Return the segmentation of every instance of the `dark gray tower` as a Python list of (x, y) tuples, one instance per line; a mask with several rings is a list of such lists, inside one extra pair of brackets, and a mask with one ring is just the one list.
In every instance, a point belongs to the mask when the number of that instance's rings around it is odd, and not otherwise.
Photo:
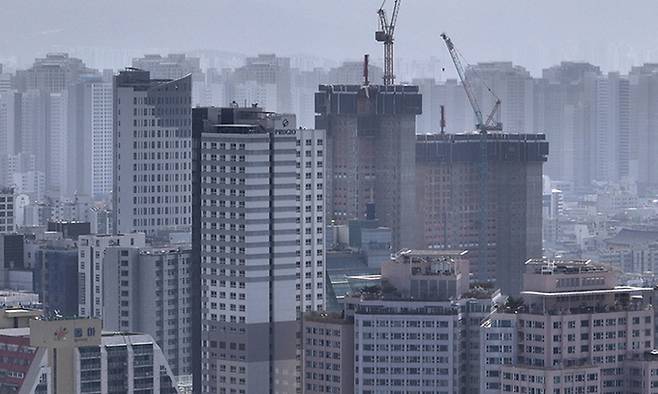
[(351, 219), (365, 218), (368, 203), (374, 202), (381, 225), (389, 227), (393, 230), (393, 249), (412, 248), (418, 245), (416, 234), (415, 185), (415, 122), (422, 109), (422, 98), (417, 86), (397, 86), (321, 85), (316, 96), (316, 129), (325, 129), (327, 133), (326, 178), (327, 197), (326, 206), (328, 219), (342, 225)]
[[(480, 170), (481, 156), (481, 134), (442, 134), (427, 136), (419, 136), (416, 148), (416, 191), (420, 236), (424, 247), (443, 249), (461, 248), (469, 250), (469, 258), (474, 279), (481, 281), (494, 281), (506, 294), (517, 295), (521, 288), (523, 265), (527, 259), (541, 256), (542, 250), (542, 168), (548, 154), (548, 145), (543, 134), (486, 134), (488, 170), (486, 179), (482, 179)], [(481, 245), (482, 240), (487, 243), (485, 247)]]

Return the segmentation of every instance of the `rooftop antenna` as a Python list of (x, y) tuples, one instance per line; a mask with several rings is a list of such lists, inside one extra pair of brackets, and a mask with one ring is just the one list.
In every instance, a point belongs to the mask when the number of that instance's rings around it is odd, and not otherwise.
[(363, 71), (364, 82), (364, 86), (368, 86), (369, 84), (369, 54), (364, 54)]

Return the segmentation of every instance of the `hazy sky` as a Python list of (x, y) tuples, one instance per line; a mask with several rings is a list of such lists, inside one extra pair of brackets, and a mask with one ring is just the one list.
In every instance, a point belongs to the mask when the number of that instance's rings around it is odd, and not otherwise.
[[(360, 58), (364, 52), (380, 57), (381, 46), (374, 42), (373, 33), (377, 25), (376, 12), (382, 0), (113, 0), (0, 0), (0, 59), (16, 61), (23, 65), (53, 49), (99, 47), (109, 49), (150, 52), (154, 49), (177, 51), (201, 49), (216, 49), (247, 54), (273, 52), (283, 55), (305, 54), (336, 60)], [(438, 35), (446, 30), (469, 61), (511, 60), (528, 68), (533, 74), (562, 60), (586, 60), (601, 66), (605, 70), (621, 68), (625, 72), (630, 65), (650, 61), (658, 62), (658, 0), (403, 0), (397, 31), (396, 55), (408, 59), (446, 58), (446, 51)], [(388, 0), (389, 9), (394, 0)]]

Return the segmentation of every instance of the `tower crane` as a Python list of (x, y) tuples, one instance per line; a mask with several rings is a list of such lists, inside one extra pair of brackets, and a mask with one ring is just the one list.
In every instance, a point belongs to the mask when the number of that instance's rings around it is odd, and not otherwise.
[(390, 20), (389, 22), (384, 7), (386, 0), (385, 0), (377, 12), (379, 19), (379, 30), (375, 32), (375, 40), (378, 42), (382, 42), (384, 47), (384, 86), (393, 85), (395, 80), (394, 71), (394, 53), (393, 49), (394, 45), (394, 33), (401, 0), (395, 0)]
[(502, 123), (494, 120), (501, 106), (501, 101), (492, 90), (483, 80), (482, 83), (495, 100), (495, 104), (485, 120), (484, 119), (470, 80), (466, 75), (464, 68), (460, 59), (462, 57), (446, 33), (442, 33), (441, 37), (445, 42), (458, 74), (477, 121), (476, 130), (479, 131), (479, 192), (480, 196), (479, 207), (479, 217), (475, 224), (479, 231), (478, 248), (479, 255), (477, 264), (481, 267), (488, 267), (489, 263), (488, 253), (490, 244), (489, 235), (489, 213), (490, 209), (489, 205), (490, 199), (488, 198), (490, 181), (489, 156), (488, 151), (489, 138), (488, 131), (502, 131)]
[(464, 68), (460, 59), (460, 55), (449, 36), (445, 33), (441, 33), (441, 37), (444, 41), (447, 47), (468, 99), (473, 110), (477, 121), (476, 128), (481, 134), (485, 134), (489, 131), (502, 131), (502, 123), (495, 120), (496, 115), (500, 109), (501, 101), (492, 90), (483, 80), (484, 85), (488, 91), (495, 99), (495, 104), (485, 120), (475, 95), (471, 82), (466, 76)]

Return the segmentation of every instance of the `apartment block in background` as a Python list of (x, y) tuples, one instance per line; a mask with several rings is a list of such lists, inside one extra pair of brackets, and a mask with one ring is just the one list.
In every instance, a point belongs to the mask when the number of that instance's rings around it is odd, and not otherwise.
[(189, 228), (191, 221), (191, 78), (187, 76), (176, 80), (165, 80), (151, 79), (149, 72), (136, 69), (128, 69), (119, 73), (114, 79), (114, 177), (113, 198), (114, 232), (119, 233), (143, 232), (149, 235), (158, 230), (177, 228)]

